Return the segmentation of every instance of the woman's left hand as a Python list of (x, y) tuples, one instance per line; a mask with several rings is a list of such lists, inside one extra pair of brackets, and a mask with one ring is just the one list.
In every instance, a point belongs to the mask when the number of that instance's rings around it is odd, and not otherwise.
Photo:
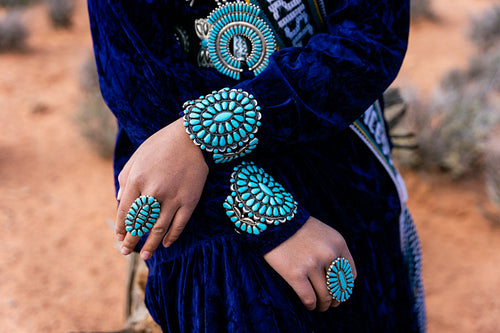
[(337, 307), (340, 303), (332, 298), (327, 288), (326, 279), (326, 273), (333, 260), (340, 257), (346, 258), (351, 267), (354, 280), (357, 275), (355, 263), (342, 235), (334, 229), (314, 217), (310, 217), (306, 222), (295, 234), (272, 250), (264, 255), (264, 258), (275, 271), (292, 287), (308, 310), (325, 311), (331, 307)]
[(124, 167), (118, 178), (120, 189), (117, 197), (119, 203), (115, 225), (115, 232), (119, 241), (123, 240), (121, 250), (122, 254), (126, 255), (132, 252), (139, 240), (139, 236), (133, 236), (125, 230), (125, 220), (132, 203), (141, 195), (151, 196), (157, 199), (161, 206), (160, 214), (149, 235), (141, 251), (141, 257), (148, 260), (161, 242), (167, 247), (177, 239), (187, 223), (200, 199), (209, 170), (201, 151), (190, 139), (186, 132), (182, 118), (160, 130), (145, 141), (136, 151)]

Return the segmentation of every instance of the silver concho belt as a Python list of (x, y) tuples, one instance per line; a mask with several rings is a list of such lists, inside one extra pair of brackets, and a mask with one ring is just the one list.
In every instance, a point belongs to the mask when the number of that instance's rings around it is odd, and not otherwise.
[(252, 71), (256, 76), (268, 66), (270, 56), (276, 49), (275, 39), (271, 29), (259, 15), (261, 9), (257, 6), (238, 1), (229, 3), (218, 3), (218, 7), (212, 11), (206, 19), (199, 19), (195, 21), (195, 32), (201, 40), (201, 48), (197, 58), (199, 66), (210, 67), (215, 67), (218, 71), (235, 79), (239, 79), (241, 73), (246, 70)]

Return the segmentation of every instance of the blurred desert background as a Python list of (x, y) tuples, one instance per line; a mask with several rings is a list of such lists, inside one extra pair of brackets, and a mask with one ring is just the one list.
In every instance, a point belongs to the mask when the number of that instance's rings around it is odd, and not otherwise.
[[(114, 135), (114, 124), (99, 98), (93, 68), (92, 48), (85, 0), (53, 0), (39, 1), (19, 0), (0, 0), (0, 332), (27, 333), (50, 332), (105, 332), (121, 330), (125, 320), (127, 260), (117, 251), (111, 226), (115, 211), (110, 144)], [(404, 107), (395, 108), (393, 114), (406, 109), (401, 121), (394, 116), (395, 158), (407, 183), (410, 207), (421, 235), (429, 332), (500, 332), (500, 125), (500, 8), (496, 0), (414, 0), (409, 48), (402, 70), (392, 87), (398, 88), (405, 102)]]

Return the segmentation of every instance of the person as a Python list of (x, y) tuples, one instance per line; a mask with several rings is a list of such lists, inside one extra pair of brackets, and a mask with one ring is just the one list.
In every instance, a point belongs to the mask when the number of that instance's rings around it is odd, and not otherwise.
[(138, 0), (134, 1), (88, 0), (90, 23), (102, 95), (119, 122), (114, 164), (118, 203), (116, 231), (124, 255), (138, 250), (149, 268), (145, 302), (151, 314), (164, 332), (425, 332), (425, 315), (421, 282), (418, 238), (405, 204), (404, 186), (390, 159), (390, 143), (381, 113), (384, 105), (381, 96), (399, 72), (406, 50), (409, 25), (409, 2), (392, 0), (253, 0), (249, 2), (202, 0)]

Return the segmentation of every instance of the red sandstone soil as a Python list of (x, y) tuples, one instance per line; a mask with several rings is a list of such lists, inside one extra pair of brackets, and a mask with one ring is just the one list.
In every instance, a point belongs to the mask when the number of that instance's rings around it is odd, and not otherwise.
[[(70, 31), (51, 29), (42, 6), (34, 7), (23, 15), (30, 28), (29, 51), (19, 54), (0, 54), (0, 322), (0, 332), (18, 333), (103, 331), (120, 329), (123, 321), (126, 261), (115, 249), (113, 235), (107, 221), (114, 219), (114, 206), (111, 161), (100, 159), (80, 134), (74, 117), (81, 94), (78, 84), (79, 71), (91, 48), (85, 4), (80, 0), (74, 26)], [(421, 234), (424, 254), (424, 277), (426, 289), (430, 332), (500, 332), (500, 228), (495, 228), (482, 216), (479, 208), (485, 199), (481, 176), (454, 184), (444, 176), (404, 171), (410, 195), (410, 205)], [(404, 87), (411, 86), (426, 96), (431, 94), (442, 73), (452, 68), (465, 65), (473, 50), (464, 37), (469, 16), (495, 2), (491, 0), (438, 0), (432, 5), (440, 20), (433, 22), (422, 22), (412, 25), (409, 51), (396, 85)]]

